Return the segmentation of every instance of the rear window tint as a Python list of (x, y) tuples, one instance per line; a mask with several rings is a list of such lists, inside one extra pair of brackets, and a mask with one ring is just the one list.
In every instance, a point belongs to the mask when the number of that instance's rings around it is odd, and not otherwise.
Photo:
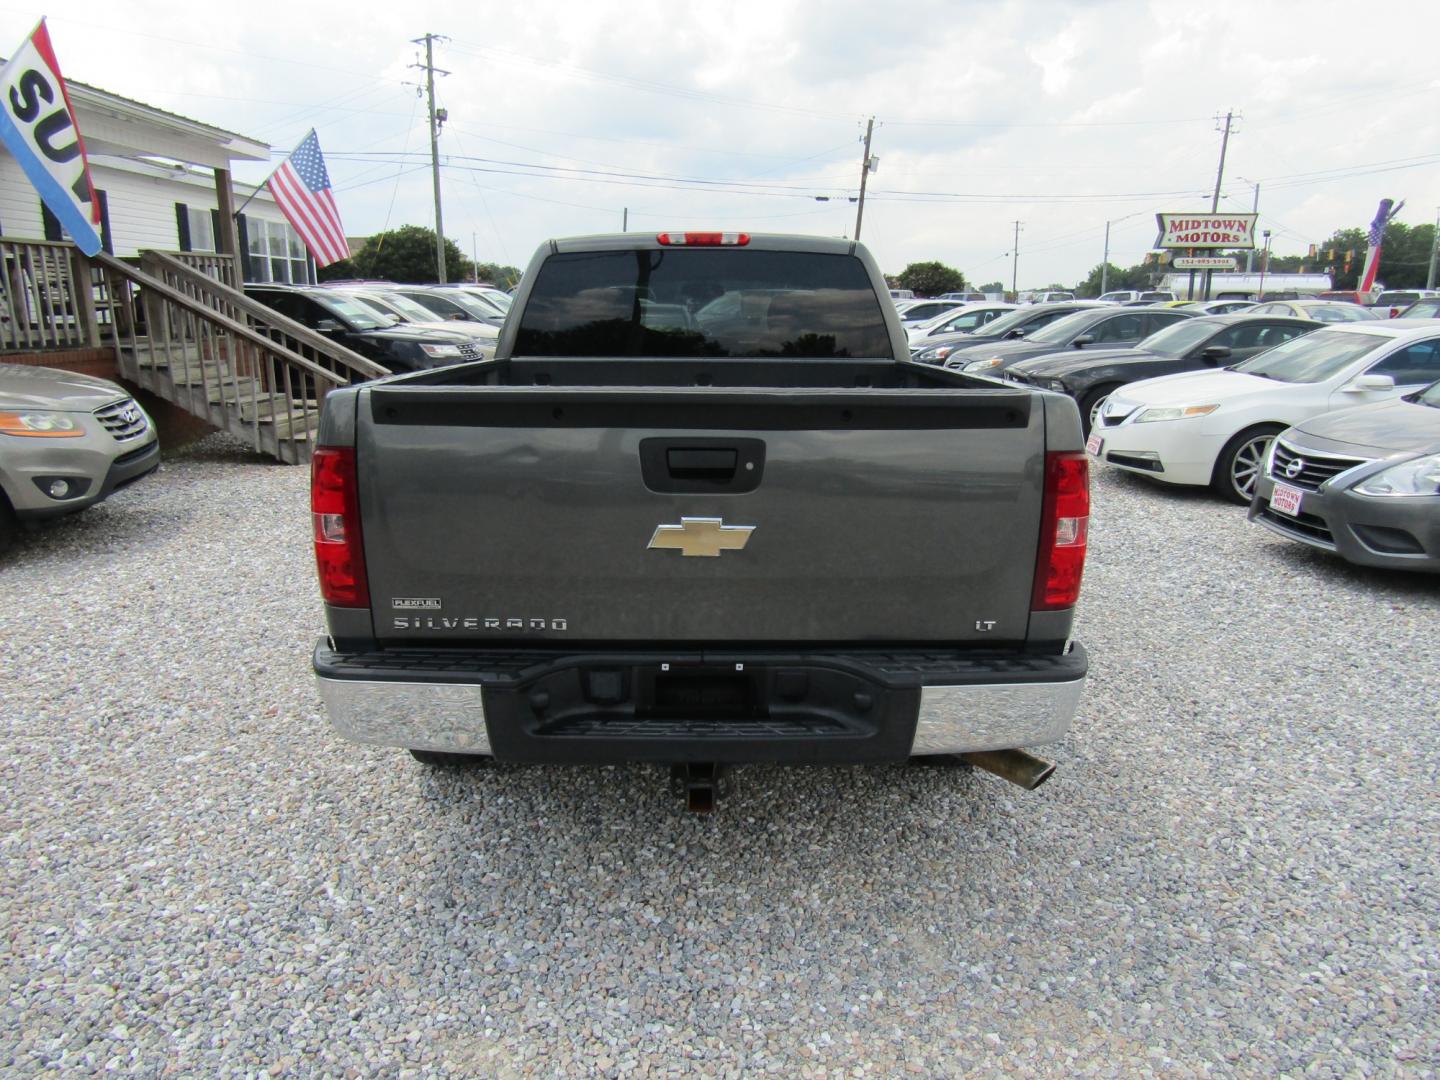
[(894, 358), (880, 302), (861, 261), (854, 256), (738, 249), (670, 249), (557, 254), (543, 262), (522, 315), (514, 352), (520, 356)]

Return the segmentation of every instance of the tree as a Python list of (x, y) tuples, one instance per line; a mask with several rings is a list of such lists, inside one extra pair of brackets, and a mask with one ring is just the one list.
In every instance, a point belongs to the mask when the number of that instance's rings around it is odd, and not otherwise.
[[(1108, 272), (1103, 274), (1106, 290), (1133, 289), (1145, 289), (1150, 287), (1155, 277), (1154, 269), (1142, 263), (1124, 269), (1109, 263)], [(1076, 296), (1084, 298), (1093, 298), (1101, 294), (1102, 273), (1104, 266), (1098, 263), (1090, 272), (1088, 276), (1075, 286)]]
[[(1410, 288), (1423, 286), (1427, 278), (1429, 259), (1435, 235), (1434, 225), (1426, 223), (1415, 227), (1392, 221), (1385, 234), (1376, 281), (1390, 288)], [(1339, 229), (1317, 248), (1316, 270), (1331, 272), (1335, 289), (1350, 290), (1357, 288), (1368, 248), (1367, 228)]]
[(924, 297), (938, 296), (944, 293), (965, 290), (966, 281), (962, 273), (937, 261), (910, 264), (894, 278), (894, 287), (912, 290), (917, 296)]
[[(426, 227), (409, 225), (370, 238), (360, 250), (347, 259), (324, 268), (319, 273), (320, 281), (352, 278), (381, 279), (404, 283), (429, 283), (437, 280), (435, 257), (435, 231)], [(469, 280), (474, 266), (453, 241), (445, 240), (445, 256), (447, 277), (450, 281)]]
[(522, 272), (516, 267), (494, 263), (481, 263), (474, 265), (474, 271), (479, 282), (488, 282), (507, 289), (518, 283)]
[(1004, 294), (1007, 291), (1003, 283), (999, 281), (994, 281), (980, 286), (978, 290), (987, 294), (996, 293)]

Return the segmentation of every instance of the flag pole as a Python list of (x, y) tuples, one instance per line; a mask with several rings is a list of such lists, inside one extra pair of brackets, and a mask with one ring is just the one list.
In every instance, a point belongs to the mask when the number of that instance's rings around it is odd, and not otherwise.
[[(246, 206), (257, 196), (260, 190), (264, 188), (275, 174), (296, 151), (292, 150), (290, 155), (286, 155), (271, 171), (261, 183), (255, 186), (253, 191), (233, 214), (232, 217), (237, 219)], [(315, 132), (313, 128), (301, 139), (301, 144), (297, 144), (296, 150)]]

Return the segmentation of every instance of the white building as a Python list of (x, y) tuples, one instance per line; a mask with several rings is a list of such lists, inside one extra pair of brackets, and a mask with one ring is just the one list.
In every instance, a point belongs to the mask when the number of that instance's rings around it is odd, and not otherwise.
[[(223, 199), (241, 211), (235, 219), (235, 233), (246, 281), (314, 282), (314, 266), (301, 240), (264, 187), (247, 203), (255, 188), (231, 181), (230, 170), (234, 161), (270, 161), (270, 147), (262, 142), (69, 80), (67, 85), (85, 144), (100, 208), (102, 241), (107, 253), (131, 259), (147, 248), (168, 251), (226, 251), (220, 205)], [(0, 237), (29, 239), (68, 240), (13, 157), (0, 146)]]

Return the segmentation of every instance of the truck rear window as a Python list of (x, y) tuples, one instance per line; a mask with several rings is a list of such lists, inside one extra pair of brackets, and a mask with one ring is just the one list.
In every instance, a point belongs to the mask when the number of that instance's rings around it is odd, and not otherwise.
[(679, 358), (699, 357), (894, 358), (879, 300), (861, 261), (853, 256), (727, 248), (566, 253), (551, 256), (542, 264), (522, 314), (514, 355), (536, 357), (582, 357)]

